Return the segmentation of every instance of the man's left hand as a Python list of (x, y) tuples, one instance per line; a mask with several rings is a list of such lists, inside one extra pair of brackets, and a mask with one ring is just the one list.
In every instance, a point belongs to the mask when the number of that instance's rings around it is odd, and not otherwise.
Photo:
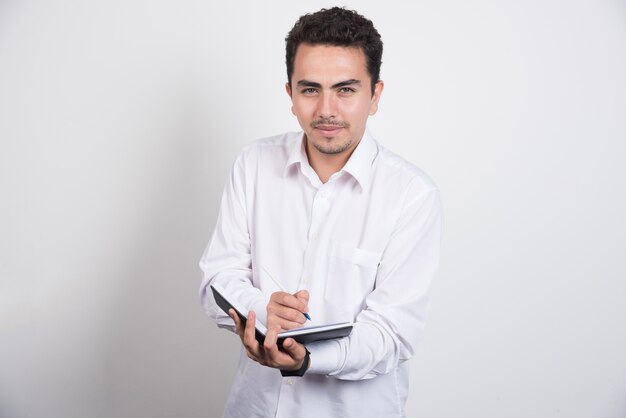
[(250, 310), (245, 327), (233, 309), (229, 309), (229, 316), (234, 320), (237, 334), (239, 335), (246, 350), (249, 358), (265, 366), (283, 370), (299, 370), (303, 365), (306, 353), (304, 345), (297, 343), (293, 338), (288, 338), (283, 341), (283, 351), (279, 350), (277, 344), (277, 338), (280, 327), (276, 326), (269, 328), (262, 346), (255, 338), (255, 324), (256, 316), (254, 312)]

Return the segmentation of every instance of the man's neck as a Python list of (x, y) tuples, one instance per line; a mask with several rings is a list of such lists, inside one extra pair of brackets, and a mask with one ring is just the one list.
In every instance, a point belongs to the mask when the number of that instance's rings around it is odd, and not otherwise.
[(343, 152), (336, 154), (326, 154), (321, 152), (316, 149), (305, 139), (305, 148), (309, 163), (318, 176), (322, 183), (326, 183), (334, 173), (338, 172), (343, 168), (358, 145), (360, 141), (353, 145), (348, 149)]

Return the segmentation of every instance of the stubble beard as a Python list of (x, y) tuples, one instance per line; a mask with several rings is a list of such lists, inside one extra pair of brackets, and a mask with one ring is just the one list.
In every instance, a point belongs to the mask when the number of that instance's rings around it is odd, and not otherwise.
[[(353, 139), (349, 138), (343, 143), (334, 145), (330, 143), (334, 138), (323, 138), (328, 143), (319, 143), (311, 141), (313, 146), (318, 152), (329, 155), (334, 155), (339, 154), (345, 151), (350, 148), (353, 143)], [(314, 129), (320, 125), (330, 125), (340, 127), (346, 130), (350, 125), (346, 122), (342, 121), (338, 121), (331, 118), (321, 118), (311, 123), (311, 127)]]
[(334, 155), (339, 154), (349, 149), (353, 142), (352, 138), (347, 140), (347, 141), (341, 144), (333, 145), (322, 144), (313, 142), (312, 144), (317, 151), (324, 154), (330, 155)]

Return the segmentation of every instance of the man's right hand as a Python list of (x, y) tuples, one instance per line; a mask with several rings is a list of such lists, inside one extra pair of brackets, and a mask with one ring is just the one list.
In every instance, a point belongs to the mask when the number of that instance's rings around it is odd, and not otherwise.
[(276, 326), (280, 327), (280, 331), (289, 330), (303, 326), (307, 319), (304, 315), (308, 310), (309, 293), (305, 290), (301, 290), (292, 295), (285, 292), (277, 292), (273, 293), (267, 306), (267, 328), (269, 329)]

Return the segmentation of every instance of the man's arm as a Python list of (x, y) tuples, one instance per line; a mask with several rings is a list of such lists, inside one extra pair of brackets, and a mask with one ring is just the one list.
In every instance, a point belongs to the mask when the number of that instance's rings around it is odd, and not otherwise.
[(219, 327), (235, 331), (234, 322), (217, 306), (210, 290), (210, 284), (218, 283), (244, 307), (257, 312), (257, 319), (265, 323), (265, 311), (268, 300), (261, 291), (253, 286), (251, 262), (251, 256), (250, 235), (248, 227), (248, 214), (246, 208), (245, 154), (243, 151), (237, 158), (233, 166), (230, 178), (224, 190), (217, 222), (213, 235), (200, 261), (203, 278), (200, 290), (200, 299), (207, 315), (213, 319)]
[(250, 236), (248, 225), (249, 221), (246, 202), (247, 188), (245, 173), (245, 152), (241, 153), (234, 164), (229, 181), (225, 188), (222, 198), (219, 215), (214, 233), (200, 261), (203, 277), (200, 293), (201, 301), (208, 316), (215, 320), (218, 326), (235, 331), (235, 324), (216, 304), (209, 286), (217, 283), (247, 309), (256, 312), (257, 319), (271, 328), (277, 325), (281, 331), (301, 327), (307, 321), (303, 314), (308, 311), (308, 302), (309, 296), (307, 291), (301, 291), (293, 295), (283, 292), (275, 292), (268, 298), (253, 284)]
[(311, 366), (308, 373), (324, 374), (347, 380), (368, 379), (391, 371), (413, 355), (424, 326), (429, 290), (438, 265), (442, 223), (441, 202), (437, 189), (430, 189), (415, 197), (407, 197), (402, 214), (385, 249), (378, 269), (375, 288), (366, 299), (366, 308), (357, 316), (351, 336), (341, 339), (317, 342), (307, 345), (311, 355)]

